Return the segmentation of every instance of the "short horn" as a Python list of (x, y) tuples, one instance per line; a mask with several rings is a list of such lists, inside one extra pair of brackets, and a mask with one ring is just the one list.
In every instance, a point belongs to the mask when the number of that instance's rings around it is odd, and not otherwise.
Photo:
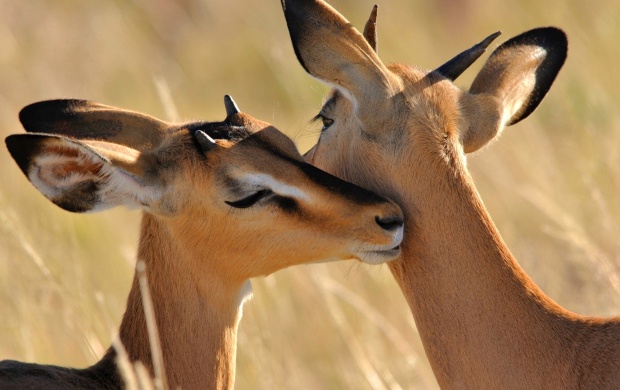
[(378, 5), (374, 5), (369, 18), (364, 28), (363, 35), (366, 40), (375, 52), (378, 53), (378, 39), (376, 29), (376, 22), (378, 7)]
[(501, 31), (492, 34), (482, 41), (469, 49), (459, 54), (435, 70), (435, 72), (440, 74), (453, 81), (459, 76), (483, 54), (492, 41), (498, 37), (501, 33)]
[(195, 132), (195, 135), (196, 139), (202, 148), (205, 153), (210, 151), (214, 149), (217, 145), (214, 139), (204, 132), (200, 130), (199, 130)]
[(237, 114), (241, 112), (233, 99), (230, 95), (225, 95), (224, 98), (224, 102), (226, 110), (227, 118), (231, 117), (233, 115)]

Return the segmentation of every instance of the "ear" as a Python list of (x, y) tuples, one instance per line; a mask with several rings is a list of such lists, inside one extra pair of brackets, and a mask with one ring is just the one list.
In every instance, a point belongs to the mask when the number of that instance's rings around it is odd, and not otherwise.
[(462, 136), (463, 144), (466, 152), (474, 151), (487, 143), (506, 126), (514, 124), (529, 116), (538, 106), (550, 88), (566, 59), (568, 42), (564, 32), (554, 27), (547, 27), (530, 30), (507, 41), (494, 51), (474, 81), (469, 91), (474, 97), (466, 109), (471, 117), (480, 119), (481, 123), (472, 122), (470, 128), (465, 130)]
[(6, 142), (9, 152), (32, 184), (45, 196), (63, 209), (74, 212), (85, 212), (98, 211), (119, 205), (134, 207), (148, 206), (160, 198), (163, 187), (155, 173), (156, 169), (149, 165), (149, 160), (154, 160), (136, 150), (120, 145), (102, 141), (76, 141), (60, 136), (37, 134), (20, 134), (7, 137)]
[(160, 144), (166, 131), (171, 125), (150, 116), (85, 100), (65, 99), (36, 102), (27, 106), (20, 111), (19, 118), (27, 132), (61, 135), (76, 139), (92, 139), (103, 140), (127, 146), (137, 150), (148, 150)]
[(300, 63), (308, 73), (330, 84), (352, 100), (357, 115), (363, 123), (376, 117), (371, 113), (379, 109), (399, 90), (400, 82), (385, 66), (365, 38), (341, 15), (324, 1), (318, 0), (281, 0), (287, 24), (295, 52)]

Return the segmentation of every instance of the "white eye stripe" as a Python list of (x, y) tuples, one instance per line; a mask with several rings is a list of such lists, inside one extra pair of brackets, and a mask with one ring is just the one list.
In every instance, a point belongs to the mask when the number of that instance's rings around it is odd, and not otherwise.
[(251, 185), (270, 189), (275, 193), (282, 196), (290, 197), (306, 201), (310, 201), (311, 197), (305, 192), (298, 187), (292, 186), (281, 182), (269, 175), (260, 173), (262, 174), (250, 174), (246, 175), (241, 178), (242, 181)]

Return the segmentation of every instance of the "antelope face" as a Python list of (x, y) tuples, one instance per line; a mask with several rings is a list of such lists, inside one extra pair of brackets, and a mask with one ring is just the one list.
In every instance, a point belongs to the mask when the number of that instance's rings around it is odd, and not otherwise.
[(236, 258), (235, 262), (203, 264), (208, 272), (214, 269), (241, 280), (270, 273), (290, 265), (330, 259), (355, 258), (373, 264), (388, 261), (399, 255), (403, 229), (402, 211), (392, 201), (334, 177), (305, 162), (290, 139), (273, 127), (240, 112), (230, 97), (225, 97), (228, 117), (222, 122), (206, 122), (172, 125), (144, 115), (85, 101), (66, 100), (35, 103), (21, 111), (20, 118), (29, 134), (11, 135), (6, 140), (10, 152), (30, 181), (49, 199), (64, 209), (76, 212), (97, 211), (120, 205), (140, 208), (157, 218), (181, 251), (189, 251), (199, 264), (203, 259)]
[(396, 204), (371, 192), (336, 178), (305, 162), (290, 139), (272, 126), (239, 112), (233, 112), (223, 122), (190, 125), (189, 132), (200, 140), (205, 158), (199, 162), (209, 169), (193, 169), (190, 182), (208, 182), (206, 193), (200, 197), (200, 203), (190, 205), (188, 214), (198, 225), (213, 226), (205, 229), (223, 236), (215, 252), (235, 252), (253, 260), (245, 274), (252, 276), (267, 274), (291, 265), (329, 259), (342, 259), (355, 258), (371, 264), (383, 263), (398, 256), (403, 233), (402, 213)]
[(334, 87), (317, 118), (322, 122), (323, 128), (317, 145), (308, 152), (307, 159), (318, 167), (345, 179), (391, 197), (404, 207), (415, 211), (415, 204), (402, 204), (404, 193), (418, 202), (424, 202), (424, 196), (437, 196), (444, 188), (428, 188), (430, 176), (454, 177), (454, 170), (465, 170), (464, 153), (477, 150), (496, 137), (503, 128), (527, 117), (538, 105), (549, 89), (565, 60), (567, 44), (564, 32), (554, 28), (542, 28), (529, 31), (506, 42), (495, 50), (467, 92), (458, 88), (451, 82), (480, 56), (499, 33), (494, 34), (431, 72), (404, 65), (384, 65), (376, 53), (375, 8), (363, 36), (335, 10), (321, 0), (283, 0), (282, 4), (296, 55), (307, 72)]
[(409, 191), (425, 183), (424, 174), (430, 171), (439, 173), (453, 165), (462, 148), (459, 130), (470, 127), (469, 118), (461, 113), (462, 103), (468, 99), (444, 77), (408, 66), (392, 65), (386, 68), (396, 87), (379, 100), (383, 100), (380, 106), (374, 109), (359, 102), (339, 87), (332, 90), (317, 117), (322, 127), (318, 143), (306, 153), (306, 159), (314, 165), (344, 179), (389, 196), (400, 203), (402, 191)]

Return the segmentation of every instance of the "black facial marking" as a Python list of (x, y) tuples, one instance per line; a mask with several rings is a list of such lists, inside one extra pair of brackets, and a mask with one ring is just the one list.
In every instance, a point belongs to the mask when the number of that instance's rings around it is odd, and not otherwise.
[(317, 168), (307, 163), (298, 162), (298, 165), (304, 174), (314, 182), (328, 188), (329, 191), (339, 194), (360, 204), (375, 204), (385, 202), (386, 199), (370, 191), (348, 182), (340, 179)]
[(282, 153), (275, 147), (261, 138), (257, 137), (252, 140), (261, 146), (260, 148), (281, 159), (285, 160), (301, 170), (310, 180), (326, 188), (330, 191), (338, 194), (362, 204), (376, 204), (386, 202), (384, 198), (370, 191), (348, 182), (340, 179), (317, 168), (305, 161), (293, 158)]
[(300, 209), (298, 204), (296, 200), (290, 197), (276, 196), (273, 200), (277, 206), (283, 211), (287, 213), (294, 214), (300, 214)]

